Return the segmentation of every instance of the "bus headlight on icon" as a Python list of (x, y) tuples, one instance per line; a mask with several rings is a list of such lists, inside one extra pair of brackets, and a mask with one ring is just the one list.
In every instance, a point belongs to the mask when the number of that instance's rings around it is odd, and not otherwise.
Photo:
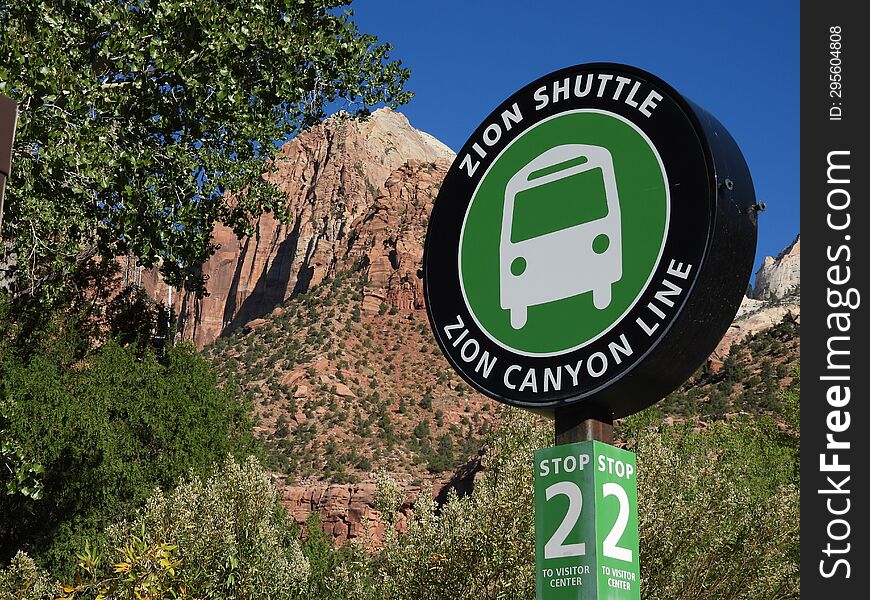
[(511, 327), (519, 330), (526, 324), (528, 307), (560, 300), (591, 291), (594, 306), (601, 311), (611, 303), (611, 286), (622, 278), (622, 254), (620, 209), (616, 181), (611, 154), (606, 148), (592, 145), (568, 144), (555, 147), (534, 158), (510, 179), (505, 189), (500, 245), (500, 302), (503, 309), (510, 311)]

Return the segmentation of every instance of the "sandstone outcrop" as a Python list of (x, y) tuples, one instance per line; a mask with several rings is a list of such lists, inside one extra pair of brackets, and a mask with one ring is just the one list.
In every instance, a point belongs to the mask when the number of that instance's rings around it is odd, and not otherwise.
[(780, 300), (797, 293), (800, 287), (800, 235), (795, 240), (775, 258), (768, 256), (756, 274), (756, 281), (751, 298), (758, 300)]
[[(340, 545), (347, 541), (369, 536), (375, 545), (383, 539), (384, 525), (379, 511), (373, 507), (375, 498), (376, 485), (372, 480), (355, 484), (335, 484), (315, 483), (308, 485), (280, 486), (282, 493), (281, 502), (293, 519), (300, 525), (304, 524), (312, 512), (320, 515), (323, 531), (333, 537), (336, 544)], [(397, 520), (396, 527), (402, 530), (407, 521), (405, 515), (420, 492), (420, 487), (403, 486), (406, 496)]]
[(738, 343), (751, 334), (765, 330), (779, 323), (789, 313), (799, 320), (800, 315), (800, 236), (775, 258), (768, 256), (756, 274), (756, 283), (751, 296), (744, 297), (733, 322), (708, 361), (713, 370), (718, 370), (733, 344)]
[[(340, 545), (349, 540), (364, 538), (373, 547), (379, 546), (383, 539), (385, 525), (381, 518), (381, 514), (375, 507), (376, 482), (373, 477), (356, 484), (342, 484), (318, 482), (289, 484), (279, 478), (276, 483), (281, 493), (281, 503), (296, 522), (302, 526), (313, 512), (320, 516), (323, 531), (332, 536), (336, 544)], [(394, 525), (398, 531), (405, 531), (415, 502), (421, 493), (431, 493), (438, 502), (445, 502), (450, 491), (455, 491), (460, 497), (470, 493), (474, 482), (482, 476), (481, 455), (477, 454), (445, 479), (433, 482), (431, 489), (408, 481), (398, 483), (405, 496), (398, 510)]]
[(353, 233), (346, 263), (353, 263), (361, 259), (366, 266), (368, 282), (362, 309), (374, 313), (382, 301), (401, 310), (418, 310), (424, 308), (422, 281), (420, 274), (427, 224), (439, 187), (450, 166), (448, 161), (440, 159), (430, 163), (412, 160), (392, 173), (384, 184), (383, 189), (370, 209), (351, 226)]

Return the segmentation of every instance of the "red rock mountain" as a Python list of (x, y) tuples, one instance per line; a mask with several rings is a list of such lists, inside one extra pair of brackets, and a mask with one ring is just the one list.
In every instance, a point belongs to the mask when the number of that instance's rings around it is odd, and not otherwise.
[[(363, 261), (369, 280), (363, 309), (377, 308), (383, 300), (401, 309), (422, 308), (422, 288), (417, 274), (429, 211), (438, 188), (454, 156), (453, 151), (430, 135), (412, 128), (403, 114), (385, 108), (375, 111), (367, 121), (357, 121), (338, 114), (284, 145), (277, 155), (277, 171), (267, 175), (286, 195), (291, 221), (283, 225), (271, 214), (263, 214), (254, 225), (254, 235), (239, 241), (229, 228), (217, 224), (212, 234), (219, 249), (203, 267), (210, 295), (200, 300), (185, 292), (171, 299), (178, 316), (181, 335), (201, 348), (216, 338), (265, 315), (292, 296)], [(155, 271), (144, 274), (142, 283), (155, 299), (166, 302), (170, 292)]]

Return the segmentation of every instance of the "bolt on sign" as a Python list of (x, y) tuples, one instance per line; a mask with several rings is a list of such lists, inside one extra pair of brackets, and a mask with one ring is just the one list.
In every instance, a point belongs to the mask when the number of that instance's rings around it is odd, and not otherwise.
[[(546, 75), (510, 96), (482, 122), (459, 152), (440, 189), (430, 219), (423, 258), (424, 290), (428, 315), (439, 346), (455, 370), (475, 389), (501, 402), (572, 420), (624, 417), (652, 405), (683, 383), (710, 355), (732, 321), (747, 288), (755, 252), (758, 209), (749, 170), (736, 142), (716, 119), (655, 76), (630, 66), (601, 63), (575, 66)], [(539, 450), (535, 458), (537, 598), (615, 599), (640, 598), (635, 460), (633, 454), (596, 441)]]
[(535, 475), (536, 572), (538, 598), (589, 600), (639, 600), (640, 578), (638, 543), (636, 464), (633, 453), (596, 441), (587, 441), (536, 450), (534, 463)]
[(551, 410), (571, 405), (596, 407), (621, 417), (650, 406), (684, 382), (708, 357), (729, 326), (747, 288), (755, 251), (757, 212), (751, 176), (736, 143), (717, 120), (653, 75), (632, 67), (610, 64), (586, 64), (564, 69), (541, 78), (512, 95), (485, 119), (459, 152), (439, 191), (430, 219), (424, 254), (424, 289), (429, 317), (437, 340), (448, 361), (471, 386), (497, 400), (523, 408)]

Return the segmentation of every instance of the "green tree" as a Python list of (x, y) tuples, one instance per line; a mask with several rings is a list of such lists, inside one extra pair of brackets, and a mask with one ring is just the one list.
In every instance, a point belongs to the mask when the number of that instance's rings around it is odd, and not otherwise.
[(3, 432), (18, 442), (25, 456), (42, 467), (43, 498), (37, 500), (19, 494), (0, 496), (0, 560), (7, 560), (19, 549), (24, 549), (53, 568), (59, 577), (69, 572), (71, 558), (87, 536), (97, 535), (107, 524), (140, 505), (156, 486), (168, 487), (189, 469), (203, 470), (227, 454), (246, 455), (257, 449), (248, 415), (249, 407), (235, 398), (233, 387), (219, 388), (217, 372), (188, 345), (170, 349), (162, 361), (149, 354), (140, 359), (134, 347), (122, 348), (112, 341), (98, 351), (74, 362), (43, 350), (23, 360), (0, 348), (0, 402), (9, 401), (15, 407)]
[(429, 438), (430, 432), (430, 424), (429, 420), (424, 418), (414, 427), (413, 432), (414, 437), (421, 440)]
[(762, 359), (760, 372), (761, 384), (761, 389), (758, 394), (759, 408), (767, 410), (774, 410), (778, 408), (780, 394), (779, 387), (779, 382), (776, 376), (776, 370), (770, 358), (766, 357)]
[(214, 251), (210, 233), (215, 222), (223, 222), (241, 236), (250, 230), (251, 218), (268, 209), (282, 215), (280, 196), (262, 174), (278, 143), (325, 117), (325, 109), (342, 104), (360, 116), (380, 102), (395, 106), (410, 99), (402, 89), (409, 72), (389, 57), (391, 46), (357, 30), (345, 0), (121, 0), (18, 0), (0, 3), (0, 91), (16, 99), (21, 110), (13, 160), (15, 174), (8, 184), (3, 236), (19, 257), (19, 290), (41, 298), (61, 293), (63, 276), (97, 253), (104, 258), (135, 255), (143, 266), (157, 265), (170, 283), (202, 290), (203, 280), (197, 269)]
[(323, 531), (323, 523), (318, 513), (312, 511), (305, 525), (306, 537), (301, 543), (302, 551), (310, 566), (310, 574), (306, 587), (300, 595), (300, 599), (341, 600), (366, 597), (365, 586), (363, 581), (366, 571), (366, 553), (354, 543), (349, 541), (336, 550), (331, 536)]
[(744, 344), (742, 343), (733, 346), (723, 362), (722, 371), (724, 380), (728, 382), (735, 383), (741, 382), (748, 377), (748, 371), (744, 363)]
[(455, 465), (455, 458), (453, 444), (450, 434), (445, 432), (438, 439), (436, 448), (429, 457), (427, 468), (431, 473), (436, 473), (445, 471), (451, 468)]
[(799, 492), (795, 478), (798, 453), (783, 443), (777, 428), (770, 419), (744, 419), (714, 423), (705, 431), (694, 431), (689, 426), (663, 431), (645, 430), (631, 446), (638, 456), (638, 493), (642, 595), (651, 600), (721, 600), (767, 598), (799, 598)]
[(723, 418), (729, 409), (729, 396), (721, 390), (717, 389), (713, 389), (709, 395), (709, 402), (706, 408), (706, 413), (710, 416), (717, 418)]

